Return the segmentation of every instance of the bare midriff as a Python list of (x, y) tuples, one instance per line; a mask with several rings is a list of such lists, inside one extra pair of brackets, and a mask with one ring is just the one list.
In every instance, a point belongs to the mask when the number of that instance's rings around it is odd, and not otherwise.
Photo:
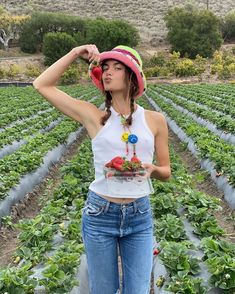
[(128, 203), (132, 202), (136, 200), (136, 198), (117, 198), (111, 197), (104, 195), (99, 194), (97, 193), (98, 195), (111, 202), (117, 203), (120, 204)]

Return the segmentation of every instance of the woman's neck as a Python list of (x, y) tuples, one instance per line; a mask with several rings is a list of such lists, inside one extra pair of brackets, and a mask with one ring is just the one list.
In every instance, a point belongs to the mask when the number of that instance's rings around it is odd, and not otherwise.
[[(112, 100), (112, 106), (116, 112), (117, 112), (124, 115), (129, 115), (131, 112), (130, 99), (125, 99), (121, 97), (113, 97)], [(137, 105), (134, 101), (134, 111), (136, 110), (137, 106)]]

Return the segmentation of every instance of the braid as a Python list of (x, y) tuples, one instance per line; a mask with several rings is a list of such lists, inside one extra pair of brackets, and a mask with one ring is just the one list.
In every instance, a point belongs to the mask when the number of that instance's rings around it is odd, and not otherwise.
[(134, 112), (134, 99), (135, 98), (131, 97), (130, 102), (130, 106), (131, 112), (129, 116), (126, 120), (126, 123), (129, 125), (133, 124), (132, 123), (132, 115)]
[(100, 120), (101, 125), (105, 125), (106, 121), (108, 120), (111, 115), (111, 110), (110, 110), (112, 99), (112, 97), (109, 91), (107, 92), (105, 92), (105, 102), (106, 114), (102, 117), (101, 118), (101, 122)]
[(135, 96), (138, 92), (138, 84), (136, 76), (132, 71), (128, 70), (130, 74), (130, 86), (129, 90), (130, 102), (130, 108), (131, 112), (129, 116), (126, 120), (127, 124), (130, 125), (132, 124), (132, 115), (134, 112), (134, 98)]

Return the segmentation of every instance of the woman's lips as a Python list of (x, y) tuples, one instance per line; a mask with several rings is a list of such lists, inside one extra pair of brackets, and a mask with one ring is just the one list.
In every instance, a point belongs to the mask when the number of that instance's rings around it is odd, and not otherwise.
[(108, 83), (113, 80), (110, 78), (104, 78), (104, 82)]

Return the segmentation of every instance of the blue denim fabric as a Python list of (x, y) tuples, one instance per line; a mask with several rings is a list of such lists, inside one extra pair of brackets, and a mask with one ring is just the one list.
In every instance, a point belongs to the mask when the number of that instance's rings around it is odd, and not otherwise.
[(126, 204), (118, 204), (107, 200), (90, 190), (84, 207), (82, 210), (82, 236), (85, 248), (87, 258), (90, 294), (116, 294), (120, 292), (118, 265), (118, 250), (119, 250), (122, 262), (122, 270), (123, 274), (122, 285), (122, 294), (149, 294), (153, 257), (153, 224), (152, 211), (149, 196), (141, 197), (130, 203)]

